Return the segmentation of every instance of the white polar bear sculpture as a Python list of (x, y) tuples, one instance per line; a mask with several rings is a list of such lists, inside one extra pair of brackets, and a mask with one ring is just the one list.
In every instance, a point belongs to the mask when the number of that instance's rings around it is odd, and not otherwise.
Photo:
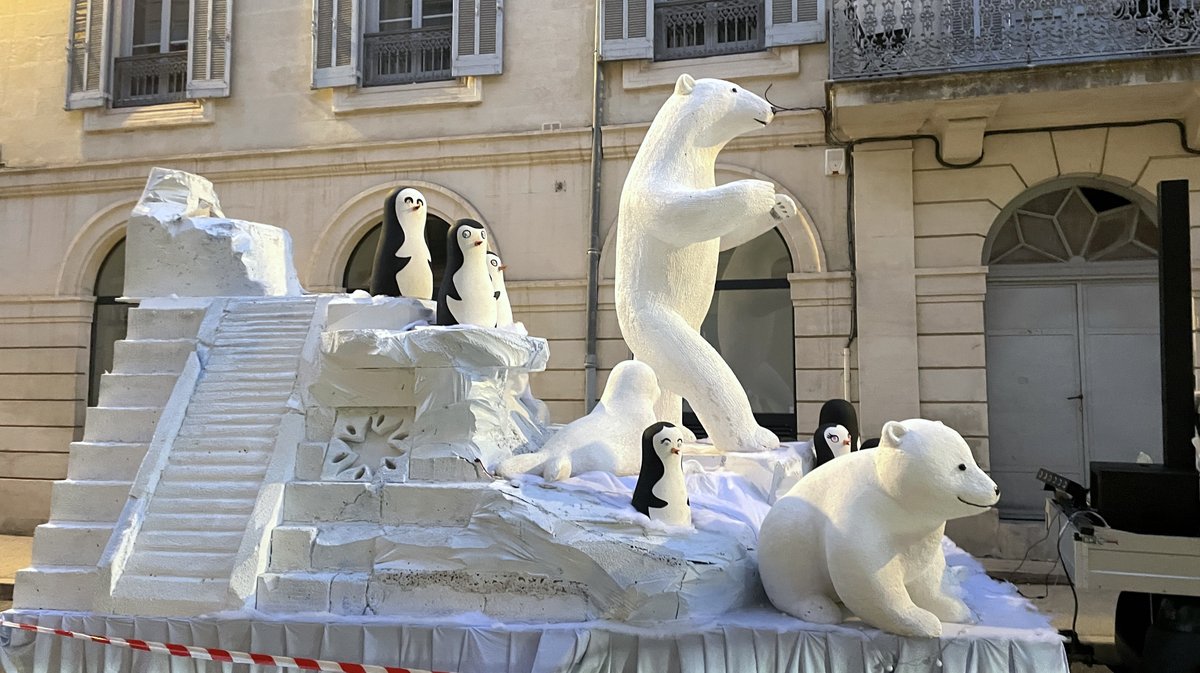
[(659, 395), (659, 387), (653, 370), (646, 363), (630, 360), (616, 364), (610, 375), (600, 400), (589, 414), (563, 427), (550, 438), (539, 452), (518, 455), (501, 462), (497, 470), (500, 475), (507, 477), (532, 471), (542, 466), (545, 479), (549, 481), (561, 480), (589, 471), (601, 471), (621, 476), (637, 475), (641, 467), (642, 432), (656, 421), (654, 407)]
[(965, 603), (942, 588), (946, 566), (941, 544), (946, 520), (978, 514), (999, 502), (999, 488), (975, 463), (969, 448), (957, 432), (939, 422), (915, 419), (885, 424), (878, 448), (851, 453), (813, 470), (773, 505), (760, 528), (758, 553), (762, 582), (772, 603), (782, 611), (809, 622), (828, 624), (843, 621), (838, 601), (869, 625), (903, 636), (940, 637), (943, 622), (964, 623), (972, 617)]
[(774, 109), (766, 100), (730, 82), (714, 79), (695, 80), (686, 73), (678, 79), (674, 92), (656, 115), (632, 164), (623, 188), (618, 215), (615, 283), (617, 315), (623, 337), (636, 358), (651, 365), (663, 390), (657, 408), (659, 418), (681, 426), (681, 396), (687, 399), (719, 451), (759, 451), (777, 448), (779, 439), (755, 422), (745, 391), (725, 361), (702, 337), (698, 330), (711, 304), (720, 251), (755, 238), (796, 213), (795, 203), (768, 181), (745, 179), (715, 187), (715, 166), (717, 154), (732, 138), (763, 127), (773, 119)]

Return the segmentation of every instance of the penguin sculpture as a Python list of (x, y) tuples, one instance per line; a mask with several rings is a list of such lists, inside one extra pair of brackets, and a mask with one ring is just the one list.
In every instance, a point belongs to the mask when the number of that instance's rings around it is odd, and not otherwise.
[(847, 428), (839, 424), (826, 424), (819, 427), (813, 437), (814, 469), (836, 458), (850, 453), (852, 449), (852, 436)]
[(642, 463), (632, 500), (633, 507), (652, 520), (675, 526), (692, 526), (690, 503), (686, 489), (680, 451), (684, 441), (683, 433), (673, 423), (659, 422), (649, 426), (642, 434)]
[(504, 271), (507, 267), (502, 262), (498, 254), (489, 250), (487, 254), (489, 267), (489, 274), (495, 291), (499, 293), (497, 297), (497, 326), (502, 327), (508, 326), (514, 323), (510, 301), (506, 290), (504, 278)]
[(376, 248), (370, 288), (370, 294), (409, 297), (426, 300), (433, 299), (433, 277), (431, 256), (425, 237), (427, 209), (424, 197), (418, 190), (411, 188), (402, 188), (391, 192), (385, 200), (384, 217), (381, 234)]
[(498, 291), (494, 289), (488, 270), (487, 253), (487, 234), (481, 223), (470, 219), (460, 219), (447, 233), (446, 265), (437, 301), (436, 324), (443, 326), (466, 324), (492, 328), (496, 326)]
[(846, 429), (849, 433), (851, 450), (857, 450), (860, 439), (859, 425), (857, 415), (854, 407), (849, 401), (842, 399), (830, 399), (823, 404), (819, 413), (818, 426), (839, 425)]

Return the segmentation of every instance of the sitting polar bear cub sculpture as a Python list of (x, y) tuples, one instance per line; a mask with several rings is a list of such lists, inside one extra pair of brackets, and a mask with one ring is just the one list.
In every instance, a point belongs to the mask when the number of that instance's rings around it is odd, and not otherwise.
[(970, 620), (970, 611), (962, 601), (941, 588), (946, 566), (941, 545), (946, 520), (977, 514), (997, 504), (1000, 488), (976, 465), (967, 444), (957, 432), (939, 422), (917, 419), (886, 423), (878, 449), (851, 453), (810, 472), (773, 506), (761, 525), (759, 552), (760, 574), (769, 599), (782, 611), (809, 622), (828, 624), (843, 621), (839, 602), (869, 625), (903, 636), (940, 637), (943, 622), (962, 623)]
[(615, 283), (617, 315), (623, 337), (636, 358), (652, 366), (663, 392), (657, 407), (658, 417), (681, 427), (681, 397), (686, 398), (716, 446), (721, 451), (762, 451), (778, 447), (778, 437), (756, 423), (743, 387), (719, 353), (700, 336), (699, 329), (712, 300), (720, 252), (756, 237), (797, 212), (794, 202), (767, 181), (746, 179), (715, 186), (716, 156), (730, 139), (766, 126), (775, 114), (771, 103), (731, 82), (715, 79), (695, 80), (686, 74), (679, 77), (673, 93), (657, 114), (632, 164), (623, 188), (618, 214)]

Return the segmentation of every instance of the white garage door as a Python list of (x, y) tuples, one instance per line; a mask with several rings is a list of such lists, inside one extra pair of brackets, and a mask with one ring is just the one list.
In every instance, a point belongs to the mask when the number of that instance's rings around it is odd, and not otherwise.
[(986, 306), (986, 340), (990, 452), (992, 476), (1002, 489), (1001, 514), (1011, 518), (1039, 518), (1046, 497), (1034, 475), (1041, 466), (1086, 484), (1088, 462), (1094, 460), (1132, 461), (1142, 450), (1161, 463), (1162, 456), (1157, 284), (1154, 279), (1108, 279), (989, 282)]

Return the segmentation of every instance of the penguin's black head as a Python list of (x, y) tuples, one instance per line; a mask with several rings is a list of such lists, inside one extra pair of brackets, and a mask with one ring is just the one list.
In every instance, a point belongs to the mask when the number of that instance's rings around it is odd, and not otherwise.
[[(472, 219), (461, 219), (448, 231), (448, 245), (451, 244), (465, 254), (486, 244), (487, 234), (482, 224)], [(486, 247), (482, 248), (486, 252)]]
[(659, 422), (650, 426), (644, 431), (642, 440), (643, 456), (643, 463), (652, 456), (660, 462), (665, 462), (673, 455), (677, 457), (683, 444), (683, 434), (674, 424), (667, 422)]

